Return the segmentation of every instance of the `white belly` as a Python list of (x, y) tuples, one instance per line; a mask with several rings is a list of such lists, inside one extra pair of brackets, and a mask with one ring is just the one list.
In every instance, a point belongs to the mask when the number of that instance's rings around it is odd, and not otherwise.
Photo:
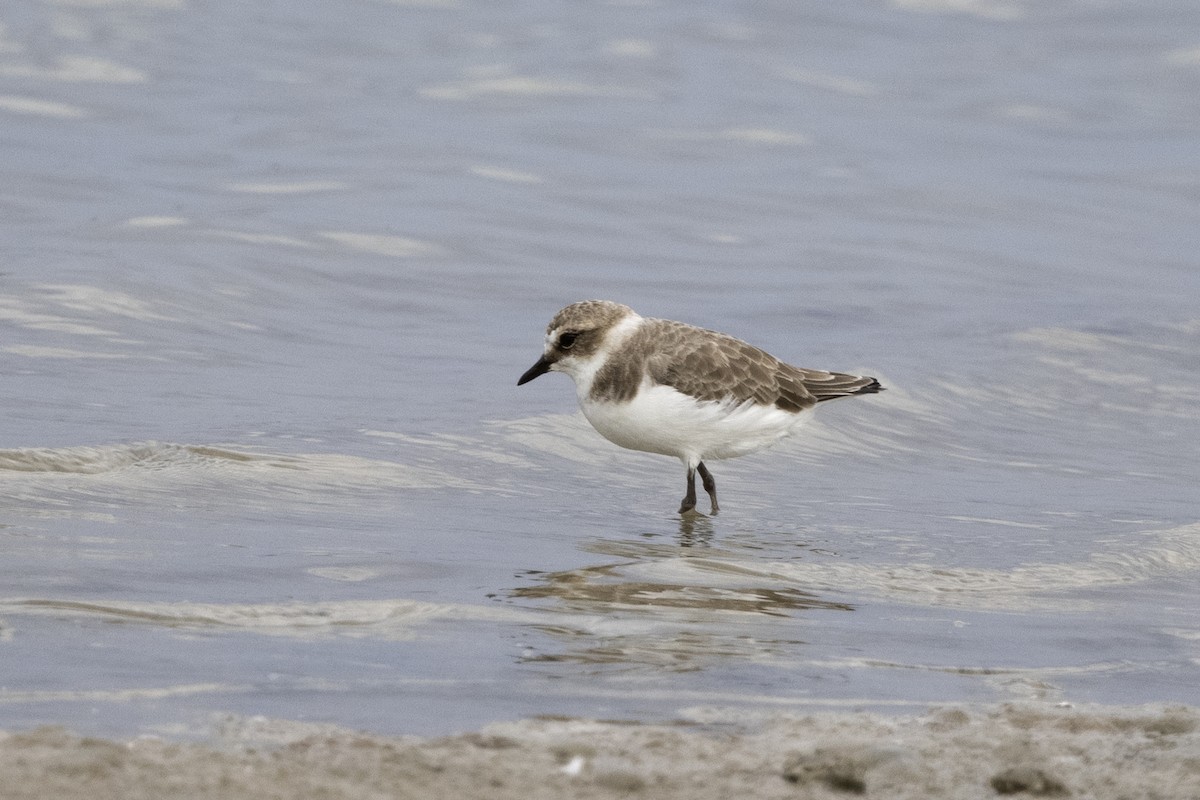
[(747, 454), (769, 446), (786, 436), (811, 416), (811, 410), (793, 414), (771, 406), (698, 401), (668, 386), (643, 386), (632, 401), (622, 403), (595, 402), (586, 397), (580, 397), (581, 409), (593, 427), (607, 439), (625, 448), (674, 456), (693, 466), (701, 460), (731, 458)]

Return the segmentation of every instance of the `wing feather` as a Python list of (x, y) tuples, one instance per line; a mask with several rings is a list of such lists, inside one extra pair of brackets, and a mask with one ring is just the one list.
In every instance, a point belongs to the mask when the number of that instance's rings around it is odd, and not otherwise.
[(793, 367), (752, 345), (730, 336), (667, 320), (648, 319), (636, 337), (645, 341), (630, 342), (629, 346), (646, 353), (645, 368), (653, 382), (672, 387), (684, 394), (706, 401), (773, 405), (788, 412), (799, 412), (822, 401), (852, 395), (878, 392), (883, 388), (875, 378)]

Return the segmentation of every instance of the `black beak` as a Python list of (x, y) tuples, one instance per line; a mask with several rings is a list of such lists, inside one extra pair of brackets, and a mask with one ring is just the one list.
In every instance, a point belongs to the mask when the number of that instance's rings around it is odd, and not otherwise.
[(517, 383), (518, 387), (550, 371), (551, 362), (544, 357), (542, 357), (520, 377)]

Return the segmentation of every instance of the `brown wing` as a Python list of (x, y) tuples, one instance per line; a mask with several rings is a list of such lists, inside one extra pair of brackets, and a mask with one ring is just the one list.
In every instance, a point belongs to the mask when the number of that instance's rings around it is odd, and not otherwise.
[[(765, 405), (775, 404), (781, 395), (781, 388), (777, 379), (780, 363), (767, 353), (744, 342), (725, 335), (666, 320), (654, 320), (642, 331), (654, 340), (653, 350), (647, 355), (646, 368), (652, 380), (660, 384), (670, 386), (685, 394), (706, 401), (750, 401)], [(798, 393), (791, 387), (794, 398), (805, 406), (815, 404), (815, 399), (806, 398), (801, 385)]]
[(640, 332), (655, 339), (654, 352), (647, 357), (646, 367), (653, 380), (701, 400), (748, 402), (775, 406), (785, 411), (798, 412), (821, 401), (849, 395), (877, 392), (882, 388), (874, 378), (797, 368), (780, 361), (759, 348), (727, 335), (665, 320), (654, 320)]
[(591, 389), (593, 399), (621, 402), (633, 399), (643, 374), (648, 374), (655, 383), (672, 387), (699, 400), (749, 402), (775, 406), (788, 412), (799, 412), (821, 401), (844, 396), (877, 392), (883, 389), (874, 378), (797, 368), (782, 362), (759, 348), (727, 335), (668, 320), (646, 319), (639, 329), (599, 371)]

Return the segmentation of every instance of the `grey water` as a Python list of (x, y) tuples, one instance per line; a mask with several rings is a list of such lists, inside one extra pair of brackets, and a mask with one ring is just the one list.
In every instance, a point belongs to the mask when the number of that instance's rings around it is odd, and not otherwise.
[[(878, 0), (851, 3), (350, 1), (255, 4), (154, 0), (10, 0), (0, 20), (0, 729), (51, 723), (104, 734), (194, 735), (221, 713), (432, 735), (538, 713), (655, 721), (830, 708), (918, 709), (941, 702), (1200, 703), (1200, 33), (1200, 9), (1189, 1)], [(680, 519), (681, 465), (607, 444), (577, 415), (571, 381), (554, 374), (517, 389), (555, 309), (592, 296), (742, 336), (795, 365), (878, 375), (887, 393), (825, 405), (804, 434), (766, 453), (711, 465), (722, 488), (720, 515)]]

